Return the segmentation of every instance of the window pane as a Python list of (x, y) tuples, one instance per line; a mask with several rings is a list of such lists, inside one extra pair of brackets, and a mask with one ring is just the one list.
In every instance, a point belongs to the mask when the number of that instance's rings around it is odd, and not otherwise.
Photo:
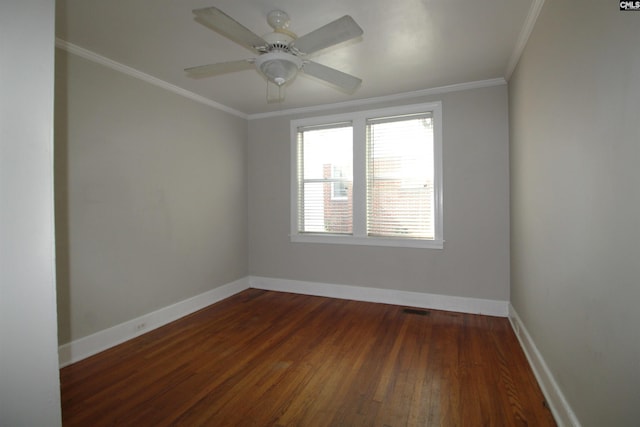
[(401, 237), (408, 238), (434, 239), (434, 164), (433, 123), (430, 113), (409, 116), (367, 120), (367, 232), (369, 236)]
[(353, 132), (350, 124), (338, 124), (319, 128), (298, 128), (298, 175), (299, 188), (298, 197), (298, 204), (299, 232), (315, 233), (352, 234), (352, 174)]

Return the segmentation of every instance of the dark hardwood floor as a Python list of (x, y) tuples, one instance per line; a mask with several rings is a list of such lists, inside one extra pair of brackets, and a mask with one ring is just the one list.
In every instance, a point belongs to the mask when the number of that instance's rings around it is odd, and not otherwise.
[(551, 426), (555, 424), (534, 377), (507, 319), (432, 310), (408, 310), (403, 307), (256, 290), (250, 289), (184, 318), (61, 370), (63, 425), (68, 426), (166, 426), (464, 426)]

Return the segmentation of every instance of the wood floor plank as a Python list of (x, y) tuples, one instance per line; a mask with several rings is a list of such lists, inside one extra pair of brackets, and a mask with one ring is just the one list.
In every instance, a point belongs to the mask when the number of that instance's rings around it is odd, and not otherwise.
[(63, 426), (475, 426), (551, 426), (555, 424), (529, 366), (507, 319), (432, 310), (409, 310), (396, 306), (265, 291), (251, 289), (163, 327), (61, 370)]

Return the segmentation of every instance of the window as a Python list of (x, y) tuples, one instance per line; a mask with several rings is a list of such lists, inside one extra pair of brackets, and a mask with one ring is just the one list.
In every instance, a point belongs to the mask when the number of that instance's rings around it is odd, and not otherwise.
[(297, 216), (299, 220), (299, 231), (309, 233), (352, 234), (352, 204), (349, 190), (352, 186), (351, 172), (353, 161), (353, 135), (351, 123), (336, 123), (326, 126), (307, 126), (297, 134), (298, 179)]
[(331, 200), (348, 200), (348, 181), (345, 180), (346, 177), (343, 171), (343, 167), (335, 165), (332, 165), (331, 170), (331, 178), (336, 180), (332, 184), (332, 189)]
[(291, 241), (309, 242), (442, 248), (441, 115), (441, 103), (417, 105), (292, 121), (292, 212)]

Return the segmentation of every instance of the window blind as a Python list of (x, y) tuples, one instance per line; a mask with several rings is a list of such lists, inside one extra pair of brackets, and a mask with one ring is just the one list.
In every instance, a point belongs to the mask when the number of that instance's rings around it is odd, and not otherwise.
[(367, 176), (367, 232), (369, 236), (426, 239), (435, 239), (434, 220), (434, 153), (433, 120), (431, 112), (417, 114), (371, 119), (366, 122)]
[(353, 207), (353, 131), (351, 122), (329, 124), (331, 125), (299, 127), (297, 131), (298, 157), (298, 232), (310, 233), (351, 234), (353, 229), (352, 211)]

